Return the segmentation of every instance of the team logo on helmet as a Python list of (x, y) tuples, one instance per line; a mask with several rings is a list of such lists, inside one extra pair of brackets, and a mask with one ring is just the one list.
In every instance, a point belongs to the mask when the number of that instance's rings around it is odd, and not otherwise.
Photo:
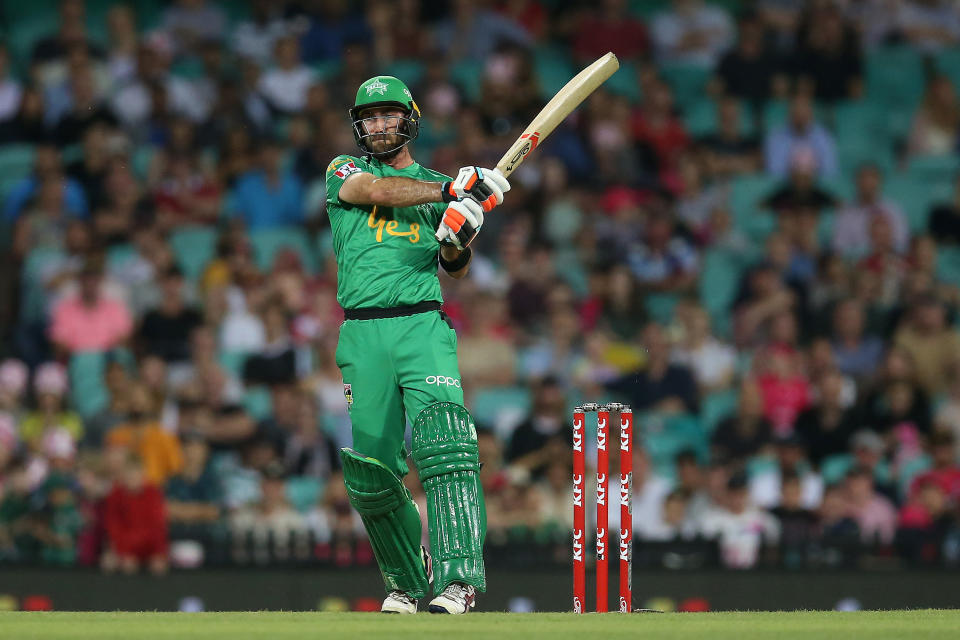
[(406, 96), (412, 100), (412, 95), (408, 88), (404, 88), (403, 91)]
[(380, 81), (380, 80), (376, 80), (365, 87), (368, 96), (372, 96), (375, 92), (381, 95), (385, 95), (386, 92), (389, 88), (387, 84)]

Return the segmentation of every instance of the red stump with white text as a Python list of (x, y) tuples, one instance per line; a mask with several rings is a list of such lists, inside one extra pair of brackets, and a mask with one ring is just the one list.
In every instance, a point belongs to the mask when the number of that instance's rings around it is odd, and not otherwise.
[(585, 414), (581, 409), (574, 413), (573, 432), (573, 506), (574, 510), (573, 539), (573, 562), (574, 584), (573, 605), (575, 613), (583, 613), (585, 605), (586, 573), (585, 557), (586, 553), (585, 544), (585, 465), (584, 436)]

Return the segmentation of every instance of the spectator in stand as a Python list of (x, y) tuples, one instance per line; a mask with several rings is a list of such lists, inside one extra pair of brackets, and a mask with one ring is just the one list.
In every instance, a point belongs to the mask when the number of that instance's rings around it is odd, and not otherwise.
[[(960, 461), (960, 367), (955, 367), (952, 371), (948, 383), (947, 393), (936, 410), (934, 418), (934, 430), (953, 437), (956, 443), (955, 452), (956, 459)], [(2, 379), (2, 373), (0, 373), (0, 379)]]
[(896, 13), (896, 24), (899, 32), (907, 42), (925, 52), (932, 53), (956, 44), (960, 41), (960, 19), (953, 4), (945, 0), (905, 0)]
[(573, 55), (579, 61), (588, 64), (611, 50), (621, 60), (636, 59), (646, 54), (649, 48), (647, 31), (643, 22), (632, 17), (627, 11), (625, 0), (602, 0), (598, 9), (584, 12), (585, 14), (578, 22), (576, 29), (576, 37), (573, 43)]
[(755, 381), (748, 379), (741, 384), (736, 411), (720, 420), (711, 438), (711, 454), (713, 459), (732, 460), (744, 460), (760, 453), (771, 443), (772, 431), (770, 423), (764, 415), (763, 397)]
[(812, 463), (818, 467), (826, 457), (846, 452), (851, 437), (860, 425), (856, 409), (850, 406), (844, 401), (843, 392), (844, 382), (843, 377), (838, 371), (821, 376), (815, 391), (815, 400), (813, 405), (800, 413), (795, 426), (796, 432), (808, 446)]
[(922, 488), (924, 484), (934, 483), (942, 490), (945, 497), (956, 504), (960, 498), (960, 459), (956, 452), (956, 444), (957, 440), (954, 434), (947, 432), (936, 432), (930, 437), (929, 448), (932, 468), (916, 476), (911, 482), (910, 495), (915, 496)]
[(84, 134), (82, 144), (83, 156), (68, 166), (66, 172), (69, 177), (77, 181), (83, 188), (92, 209), (96, 209), (103, 205), (106, 199), (106, 177), (112, 153), (111, 129), (104, 124), (98, 123), (87, 128)]
[(656, 519), (638, 521), (635, 526), (636, 535), (645, 541), (668, 542), (693, 538), (697, 532), (695, 527), (687, 517), (687, 508), (690, 498), (689, 493), (682, 489), (674, 489), (664, 499), (661, 511)]
[(294, 36), (285, 36), (278, 39), (274, 47), (274, 59), (277, 65), (261, 77), (259, 86), (260, 90), (272, 108), (280, 113), (289, 114), (301, 111), (306, 103), (307, 92), (316, 79), (313, 71), (301, 61), (299, 44)]
[(162, 296), (158, 307), (148, 312), (144, 317), (136, 336), (146, 353), (157, 355), (169, 364), (186, 363), (190, 358), (190, 336), (202, 323), (202, 317), (198, 310), (187, 305), (184, 296), (185, 281), (179, 269), (175, 267), (160, 276)]
[(882, 216), (887, 220), (893, 233), (895, 247), (898, 252), (905, 253), (909, 242), (909, 231), (905, 215), (897, 203), (882, 197), (883, 184), (881, 171), (877, 166), (868, 164), (858, 170), (856, 179), (857, 191), (856, 200), (841, 209), (838, 213), (833, 225), (833, 251), (847, 258), (859, 258), (866, 254), (870, 244), (869, 239), (870, 223), (874, 217)]
[(235, 26), (232, 36), (232, 49), (239, 55), (250, 59), (262, 66), (266, 66), (269, 62), (274, 51), (274, 46), (277, 40), (286, 34), (287, 26), (282, 18), (282, 13), (271, 0), (254, 0), (251, 4), (251, 16)]
[(914, 117), (908, 141), (908, 154), (917, 156), (950, 154), (956, 151), (958, 133), (960, 133), (960, 104), (955, 89), (949, 77), (942, 75), (934, 75), (928, 82), (924, 97)]
[(870, 242), (867, 255), (859, 262), (858, 266), (860, 273), (865, 273), (875, 280), (878, 291), (879, 298), (888, 308), (894, 306), (904, 293), (903, 289), (909, 266), (905, 256), (896, 249), (893, 231), (889, 222), (886, 217), (874, 217), (870, 222), (869, 230), (870, 234)]
[(852, 27), (846, 23), (839, 7), (825, 3), (818, 5), (814, 3), (800, 27), (798, 36), (800, 43), (790, 65), (799, 90), (814, 97), (819, 101), (830, 102), (861, 97), (863, 92), (863, 66), (858, 39)]
[(4, 43), (0, 48), (0, 130), (6, 129), (16, 117), (20, 109), (23, 88), (18, 80), (10, 74), (9, 66), (10, 62), (8, 47)]
[(153, 189), (153, 198), (159, 223), (162, 229), (172, 229), (177, 226), (215, 224), (220, 216), (221, 202), (220, 187), (206, 171), (200, 167), (196, 156), (190, 153), (176, 152), (161, 154), (158, 171), (160, 175)]
[(783, 436), (792, 434), (797, 417), (809, 405), (811, 393), (809, 382), (802, 369), (800, 354), (788, 345), (776, 344), (764, 350), (757, 359), (759, 366), (757, 380), (763, 400), (765, 415), (770, 422), (775, 435)]
[(951, 370), (960, 362), (960, 334), (953, 328), (947, 324), (945, 308), (940, 301), (930, 296), (923, 296), (913, 302), (909, 317), (904, 321), (894, 337), (894, 344), (909, 353), (915, 365), (918, 382), (923, 390), (932, 395), (944, 391)]
[(705, 537), (719, 540), (721, 560), (725, 567), (745, 569), (753, 567), (758, 563), (762, 546), (776, 544), (780, 536), (780, 526), (776, 518), (751, 503), (745, 475), (739, 474), (732, 477), (728, 482), (725, 500), (723, 505), (705, 515), (701, 524), (701, 532)]
[(71, 75), (69, 80), (70, 86), (70, 108), (59, 117), (54, 129), (53, 136), (59, 146), (67, 146), (80, 142), (90, 127), (102, 124), (112, 127), (117, 124), (117, 118), (97, 93), (93, 72), (88, 68), (84, 68)]
[(736, 363), (736, 352), (733, 347), (721, 341), (711, 334), (710, 316), (702, 307), (696, 307), (686, 314), (682, 322), (683, 343), (673, 348), (672, 360), (676, 363), (690, 367), (694, 373), (701, 394), (729, 388), (733, 381)]
[(765, 28), (760, 15), (752, 12), (748, 12), (741, 15), (738, 22), (737, 44), (725, 53), (719, 62), (714, 79), (714, 86), (722, 95), (734, 97), (746, 101), (752, 108), (761, 108), (768, 99), (774, 96), (783, 96), (786, 91), (786, 77), (783, 72), (783, 66), (777, 55), (765, 42)]
[(126, 422), (114, 428), (107, 434), (105, 442), (108, 448), (122, 448), (137, 456), (141, 460), (146, 480), (162, 488), (168, 479), (182, 470), (184, 462), (182, 448), (177, 437), (164, 430), (158, 422), (157, 408), (148, 388), (142, 382), (132, 386), (129, 393), (129, 411)]
[(858, 522), (851, 514), (848, 505), (845, 487), (839, 484), (825, 487), (822, 503), (818, 511), (818, 524), (816, 532), (820, 542), (826, 546), (836, 546), (851, 547), (859, 544), (860, 534)]
[(270, 559), (283, 560), (289, 559), (293, 553), (299, 558), (303, 558), (307, 553), (306, 544), (308, 529), (306, 519), (289, 504), (285, 495), (286, 485), (282, 464), (270, 464), (263, 472), (261, 486), (261, 497), (258, 501), (235, 512), (229, 520), (233, 536), (235, 553), (247, 551), (244, 546), (248, 539), (252, 542), (253, 552), (258, 560)]
[(806, 553), (807, 545), (811, 542), (815, 535), (817, 523), (817, 517), (814, 511), (804, 504), (802, 482), (800, 475), (795, 472), (785, 472), (781, 479), (780, 498), (776, 507), (770, 510), (772, 514), (779, 521), (781, 532), (780, 540), (785, 562), (789, 566), (803, 563), (802, 555)]
[(177, 55), (186, 55), (196, 52), (203, 43), (211, 41), (222, 41), (226, 33), (227, 19), (221, 7), (203, 0), (176, 0), (175, 4), (166, 9), (163, 16), (162, 28), (171, 39)]
[(641, 104), (635, 111), (632, 118), (632, 133), (634, 141), (641, 148), (650, 172), (659, 176), (661, 180), (677, 179), (673, 175), (680, 155), (691, 143), (682, 121), (675, 111), (671, 88), (662, 80), (656, 79), (644, 93)]
[(733, 305), (734, 313), (734, 330), (735, 344), (739, 347), (757, 346), (763, 343), (769, 334), (774, 318), (783, 313), (793, 313), (798, 306), (798, 295), (785, 284), (781, 275), (772, 264), (764, 262), (747, 271), (744, 275), (738, 295)]
[(873, 471), (864, 467), (856, 467), (846, 474), (845, 491), (848, 503), (849, 514), (857, 522), (862, 543), (888, 545), (892, 543), (895, 535), (897, 518), (897, 512), (889, 500), (877, 492), (874, 485)]
[(641, 287), (650, 292), (667, 293), (682, 293), (691, 289), (696, 280), (697, 257), (696, 250), (682, 237), (676, 233), (672, 219), (667, 214), (651, 214), (647, 222), (642, 244), (633, 248), (627, 256), (627, 263)]
[(105, 500), (104, 516), (105, 526), (109, 547), (101, 559), (101, 567), (106, 571), (120, 570), (128, 574), (136, 573), (145, 564), (153, 574), (164, 574), (168, 567), (167, 553), (168, 547), (167, 516), (162, 491), (148, 479), (142, 462), (136, 455), (130, 454), (123, 465), (121, 478), (117, 480)]
[(59, 23), (57, 33), (40, 39), (34, 45), (31, 62), (42, 65), (62, 60), (71, 48), (81, 45), (99, 55), (99, 49), (87, 38), (85, 22), (85, 5), (84, 0), (64, 0), (59, 3)]
[(68, 354), (83, 351), (107, 351), (125, 343), (131, 335), (132, 319), (129, 311), (122, 301), (108, 297), (102, 290), (103, 276), (102, 266), (97, 259), (88, 259), (79, 276), (79, 290), (77, 294), (66, 298), (59, 302), (53, 310), (51, 318), (50, 339), (59, 349)]
[(839, 302), (834, 309), (832, 328), (832, 339), (831, 344), (837, 367), (843, 373), (864, 382), (875, 375), (883, 359), (884, 345), (879, 336), (865, 333), (865, 312), (862, 302), (856, 299), (847, 299)]
[(939, 245), (960, 245), (960, 174), (958, 174), (954, 183), (953, 199), (948, 202), (942, 202), (934, 206), (930, 212), (929, 225), (929, 234), (935, 238)]
[(751, 502), (761, 508), (769, 509), (780, 505), (784, 478), (796, 475), (799, 481), (801, 494), (800, 501), (805, 508), (813, 508), (821, 503), (823, 490), (823, 481), (819, 473), (811, 469), (807, 454), (807, 447), (797, 433), (787, 436), (779, 436), (774, 441), (774, 465), (764, 466), (749, 475), (749, 486)]
[(461, 377), (464, 389), (474, 389), (493, 386), (508, 386), (515, 383), (518, 357), (516, 348), (511, 339), (512, 332), (508, 321), (505, 301), (499, 296), (481, 291), (465, 300), (470, 325), (458, 335), (458, 352)]
[(918, 483), (907, 503), (900, 509), (896, 539), (897, 550), (900, 555), (914, 562), (935, 566), (939, 565), (943, 562), (944, 542), (955, 526), (955, 500), (951, 500), (940, 484), (930, 479), (925, 479)]
[(717, 116), (718, 124), (716, 133), (709, 134), (697, 142), (706, 154), (705, 161), (708, 176), (722, 178), (730, 177), (742, 173), (753, 173), (759, 170), (762, 164), (759, 143), (756, 137), (744, 133), (741, 102), (731, 97), (722, 97), (717, 102)]
[(34, 166), (31, 174), (11, 187), (4, 204), (4, 219), (9, 223), (14, 223), (26, 207), (37, 195), (42, 184), (46, 182), (59, 180), (62, 191), (63, 206), (72, 216), (84, 218), (88, 215), (87, 197), (81, 184), (70, 178), (63, 178), (60, 153), (54, 145), (46, 142), (35, 147), (34, 154)]
[(500, 46), (504, 44), (517, 45), (526, 48), (531, 44), (530, 35), (518, 24), (507, 17), (493, 11), (483, 3), (477, 3), (470, 0), (454, 0), (449, 16), (434, 27), (432, 35), (432, 44), (439, 53), (452, 62), (466, 59), (485, 60)]
[(713, 68), (721, 55), (729, 46), (733, 38), (733, 24), (727, 12), (718, 7), (707, 4), (700, 0), (673, 0), (670, 8), (655, 14), (651, 24), (651, 32), (656, 59), (661, 63), (682, 63)]
[(612, 381), (607, 387), (612, 392), (626, 398), (629, 405), (636, 411), (654, 411), (667, 414), (690, 412), (697, 413), (698, 405), (696, 382), (690, 368), (670, 363), (670, 344), (662, 326), (651, 322), (642, 331), (640, 342), (647, 349), (647, 359), (644, 368)]
[(35, 201), (31, 205), (17, 221), (13, 235), (13, 253), (15, 257), (23, 259), (32, 249), (51, 250), (59, 250), (65, 248), (67, 231), (74, 218), (67, 209), (63, 198), (62, 181), (60, 177), (50, 177), (40, 183)]
[(268, 138), (261, 143), (259, 154), (259, 167), (242, 175), (237, 182), (234, 193), (236, 215), (242, 219), (250, 231), (300, 224), (304, 221), (303, 185), (293, 172), (283, 167), (282, 151), (278, 142)]
[(42, 449), (45, 438), (53, 432), (60, 430), (68, 434), (73, 443), (80, 441), (84, 434), (83, 422), (77, 413), (67, 407), (66, 397), (68, 389), (68, 381), (67, 372), (63, 366), (57, 363), (51, 362), (39, 365), (34, 376), (34, 394), (37, 404), (37, 410), (26, 415), (20, 425), (19, 438), (31, 451), (39, 453)]
[(539, 381), (534, 390), (533, 403), (530, 416), (513, 431), (506, 454), (506, 460), (512, 465), (539, 477), (552, 459), (568, 455), (573, 436), (572, 427), (566, 416), (566, 403), (563, 389), (556, 378), (548, 377)]
[(221, 515), (221, 492), (209, 461), (209, 447), (204, 439), (197, 434), (185, 434), (183, 445), (184, 466), (180, 472), (169, 479), (166, 485), (166, 507), (170, 526), (174, 533), (193, 533), (218, 521)]
[(791, 100), (787, 122), (769, 132), (765, 141), (765, 163), (767, 173), (779, 177), (787, 177), (797, 149), (805, 149), (812, 153), (818, 176), (824, 178), (834, 177), (838, 171), (838, 162), (834, 138), (825, 127), (816, 122), (812, 99), (808, 96), (798, 92)]

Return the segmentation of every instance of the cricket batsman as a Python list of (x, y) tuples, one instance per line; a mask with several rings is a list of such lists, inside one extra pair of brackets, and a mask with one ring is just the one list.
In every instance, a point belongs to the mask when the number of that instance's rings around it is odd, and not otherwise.
[[(361, 84), (349, 113), (361, 156), (338, 155), (326, 170), (326, 199), (338, 269), (338, 300), (345, 312), (336, 354), (352, 424), (353, 448), (341, 450), (345, 485), (351, 502), (364, 523), (387, 589), (382, 612), (412, 614), (433, 584), (430, 613), (463, 614), (475, 605), (475, 592), (486, 590), (482, 552), (487, 523), (479, 475), (476, 427), (464, 404), (457, 359), (455, 331), (443, 313), (437, 263), (453, 278), (465, 277), (471, 260), (470, 244), (482, 226), (484, 214), (501, 202), (510, 184), (497, 172), (472, 166), (462, 167), (455, 180), (415, 163), (409, 145), (418, 135), (420, 111), (405, 83), (392, 76), (377, 76)], [(420, 512), (401, 480), (408, 471), (404, 438), (407, 416), (412, 424), (412, 458), (427, 497), (430, 555), (421, 545)]]

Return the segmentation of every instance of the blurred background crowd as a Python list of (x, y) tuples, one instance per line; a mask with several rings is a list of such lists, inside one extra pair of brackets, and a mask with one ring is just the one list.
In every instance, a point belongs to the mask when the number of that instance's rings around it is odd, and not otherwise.
[[(350, 444), (349, 418), (334, 353), (342, 312), (336, 302), (336, 269), (324, 199), (324, 169), (337, 153), (357, 153), (346, 111), (360, 82), (376, 74), (395, 74), (411, 86), (424, 117), (413, 151), (418, 162), (449, 174), (465, 163), (491, 167), (542, 104), (581, 67), (612, 49), (623, 67), (515, 173), (506, 203), (487, 218), (468, 279), (441, 277), (447, 310), (458, 330), (462, 383), (480, 438), (493, 562), (569, 562), (571, 407), (583, 401), (625, 400), (636, 411), (635, 523), (638, 561), (667, 566), (863, 566), (867, 563), (960, 564), (960, 99), (960, 9), (951, 0), (597, 0), (169, 1), (3, 1), (0, 43), (0, 192), (3, 250), (0, 283), (0, 563), (82, 565), (127, 572), (204, 564), (373, 563), (372, 555), (344, 493), (336, 449)], [(405, 480), (422, 501), (414, 473)]]

